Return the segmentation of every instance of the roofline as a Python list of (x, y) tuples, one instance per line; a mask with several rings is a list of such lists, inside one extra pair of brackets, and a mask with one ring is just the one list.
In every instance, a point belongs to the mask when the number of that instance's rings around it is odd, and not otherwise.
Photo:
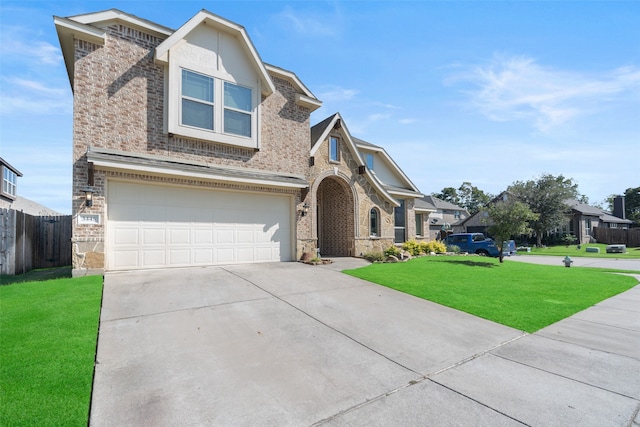
[(419, 212), (430, 212), (428, 213), (438, 212), (436, 211), (438, 210), (429, 208), (425, 208), (415, 207), (414, 205), (414, 211)]
[[(309, 186), (304, 177), (292, 175), (286, 176), (282, 175), (277, 178), (285, 178), (285, 180), (275, 180), (276, 174), (268, 174), (263, 171), (244, 168), (225, 167), (216, 165), (214, 169), (204, 162), (186, 162), (181, 159), (137, 153), (126, 152), (108, 149), (101, 149), (90, 147), (87, 151), (87, 160), (99, 168), (111, 170), (124, 170), (166, 176), (177, 176), (185, 178), (194, 178), (220, 182), (230, 182), (282, 188), (290, 188), (301, 189)], [(134, 161), (142, 161), (146, 160), (165, 163), (162, 165), (143, 165)], [(262, 178), (245, 176), (241, 176), (242, 172), (255, 173), (264, 177)], [(186, 170), (183, 166), (193, 166), (204, 170)], [(237, 176), (219, 174), (220, 169)]]
[(122, 11), (118, 9), (113, 8), (107, 10), (72, 16), (67, 18), (69, 19), (82, 24), (93, 25), (99, 23), (107, 23), (113, 21), (125, 22), (130, 25), (146, 31), (152, 32), (159, 36), (168, 36), (172, 34), (174, 30), (151, 21)]
[[(393, 159), (386, 151), (383, 147), (375, 145), (363, 140), (359, 140), (363, 143), (356, 143), (356, 147), (366, 150), (373, 151), (377, 153), (381, 153), (387, 160), (391, 165), (399, 174), (402, 179), (410, 186), (413, 191), (420, 193), (420, 190), (418, 189)], [(422, 193), (420, 197), (423, 197)]]
[(314, 111), (322, 106), (322, 102), (309, 90), (294, 72), (266, 63), (264, 65), (267, 71), (277, 75), (282, 78), (290, 82), (304, 93), (300, 94), (296, 93), (296, 103), (309, 109)]
[(15, 173), (17, 176), (22, 177), (23, 175), (20, 171), (7, 162), (1, 157), (0, 158), (0, 163)]
[(86, 24), (80, 23), (71, 19), (54, 16), (54, 22), (62, 52), (65, 65), (72, 91), (74, 87), (75, 52), (74, 43), (74, 39), (81, 39), (97, 45), (104, 46), (106, 35), (106, 31)]
[(244, 27), (240, 25), (212, 13), (204, 9), (202, 9), (159, 45), (155, 48), (154, 58), (156, 62), (167, 64), (169, 61), (169, 51), (177, 42), (181, 40), (195, 28), (203, 23), (210, 25), (216, 29), (220, 29), (237, 37), (243, 42), (243, 47), (247, 49), (250, 58), (252, 58), (262, 82), (262, 94), (267, 96), (276, 91), (275, 86), (270, 77), (263, 62)]
[[(319, 138), (314, 142), (310, 152), (310, 156), (314, 156), (322, 143), (327, 137), (338, 121), (340, 121), (340, 127), (350, 149), (354, 156), (358, 166), (366, 166), (357, 148), (354, 143), (349, 131), (340, 114), (341, 113), (335, 113), (332, 118), (327, 124)], [(394, 207), (398, 207), (400, 205), (395, 198), (393, 198), (386, 189), (384, 189), (381, 183), (376, 177), (372, 175), (368, 169), (365, 169), (365, 173), (364, 175), (367, 179), (385, 199), (391, 203)]]

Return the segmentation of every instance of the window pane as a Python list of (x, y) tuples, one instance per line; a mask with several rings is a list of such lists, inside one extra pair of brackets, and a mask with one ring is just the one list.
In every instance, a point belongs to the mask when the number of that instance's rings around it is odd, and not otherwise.
[(214, 92), (213, 85), (213, 80), (212, 78), (185, 70), (182, 70), (182, 96), (186, 96), (208, 102), (213, 102), (213, 96)]
[(378, 236), (379, 232), (378, 231), (378, 223), (379, 225), (378, 216), (378, 212), (375, 208), (370, 210), (370, 235), (373, 236)]
[(400, 203), (400, 206), (394, 208), (394, 225), (397, 227), (405, 227), (405, 204), (403, 199), (397, 201)]
[(423, 219), (422, 214), (417, 214), (415, 215), (416, 229), (416, 235), (421, 236), (423, 235)]
[(182, 99), (182, 124), (185, 125), (197, 127), (205, 129), (213, 130), (213, 105), (205, 104), (185, 99)]
[(338, 140), (339, 139), (331, 137), (333, 138), (330, 138), (330, 160), (333, 161), (338, 161)]
[(225, 82), (224, 87), (224, 103), (225, 107), (228, 107), (241, 110), (248, 112), (251, 112), (251, 90), (247, 88), (236, 85), (231, 83)]
[(364, 156), (366, 156), (366, 163), (369, 170), (373, 170), (374, 168), (374, 161), (373, 154), (369, 153), (368, 153)]
[(251, 115), (230, 110), (225, 109), (224, 114), (224, 132), (227, 133), (234, 134), (242, 136), (251, 137)]

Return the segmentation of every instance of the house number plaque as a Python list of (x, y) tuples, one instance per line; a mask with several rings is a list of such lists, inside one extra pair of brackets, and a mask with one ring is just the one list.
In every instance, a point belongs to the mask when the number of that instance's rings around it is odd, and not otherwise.
[(78, 224), (86, 224), (95, 225), (100, 224), (101, 220), (100, 214), (80, 214), (78, 217)]

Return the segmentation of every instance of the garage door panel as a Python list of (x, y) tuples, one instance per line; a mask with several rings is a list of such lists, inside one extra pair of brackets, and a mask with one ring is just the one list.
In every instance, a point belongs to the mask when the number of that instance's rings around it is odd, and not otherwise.
[(214, 242), (214, 231), (211, 229), (204, 230), (202, 229), (195, 229), (193, 232), (194, 235), (193, 240), (194, 244), (199, 245), (212, 245)]
[(142, 268), (149, 268), (166, 266), (167, 264), (165, 256), (165, 249), (147, 249), (142, 251)]
[(291, 261), (291, 197), (281, 195), (234, 192), (200, 189), (175, 188), (156, 185), (110, 182), (107, 204), (107, 261), (109, 269), (157, 268), (171, 266), (211, 265), (229, 263), (280, 261)]
[(197, 265), (205, 265), (214, 263), (214, 253), (212, 249), (194, 249), (193, 252), (194, 257), (193, 262)]
[(235, 258), (234, 249), (233, 247), (218, 247), (215, 251), (215, 263), (229, 263), (233, 262)]
[(184, 228), (180, 229), (173, 228), (169, 230), (169, 244), (174, 245), (178, 245), (182, 244), (186, 245), (191, 243), (191, 232), (188, 228)]
[(219, 229), (215, 231), (215, 243), (221, 245), (229, 244), (233, 243), (234, 239), (234, 230), (230, 228), (231, 229)]
[(134, 269), (139, 267), (138, 258), (139, 254), (137, 250), (121, 250), (116, 252), (112, 262), (115, 269)]
[(137, 228), (133, 228), (122, 226), (115, 229), (113, 233), (114, 235), (113, 240), (114, 244), (119, 246), (124, 245), (139, 245), (139, 231)]
[(142, 236), (143, 238), (142, 245), (164, 245), (166, 242), (165, 236), (166, 230), (159, 228), (147, 228), (143, 230)]
[(175, 266), (183, 265), (187, 264), (191, 264), (191, 258), (190, 260), (191, 251), (186, 248), (184, 249), (174, 249), (169, 251), (169, 264)]

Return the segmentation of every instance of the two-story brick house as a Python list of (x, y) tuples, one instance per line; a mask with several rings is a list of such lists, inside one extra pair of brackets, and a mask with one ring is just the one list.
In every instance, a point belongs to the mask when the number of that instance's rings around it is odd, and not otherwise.
[[(73, 160), (74, 268), (75, 274), (100, 271), (297, 260), (306, 252), (338, 256), (357, 256), (416, 236), (414, 200), (422, 195), (382, 149), (353, 138), (338, 113), (311, 128), (309, 115), (322, 104), (294, 73), (263, 62), (243, 27), (203, 10), (176, 31), (115, 9), (66, 18), (54, 17), (74, 96)], [(366, 163), (373, 156), (380, 157), (381, 178)]]

